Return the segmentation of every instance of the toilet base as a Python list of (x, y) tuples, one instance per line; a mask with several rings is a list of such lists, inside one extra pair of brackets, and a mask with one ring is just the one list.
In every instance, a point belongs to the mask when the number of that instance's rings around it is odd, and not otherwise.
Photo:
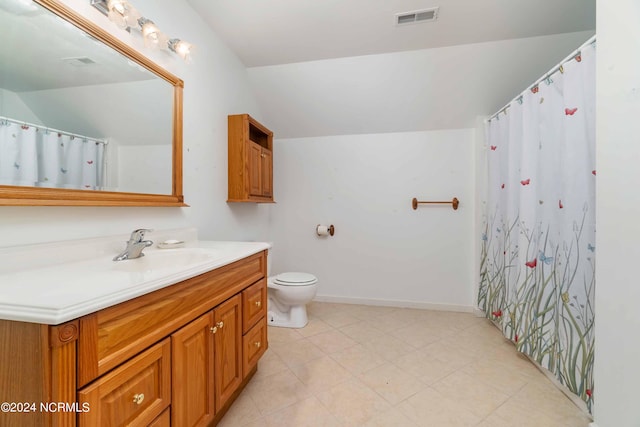
[(306, 310), (306, 306), (291, 306), (289, 312), (282, 312), (276, 309), (274, 304), (270, 304), (267, 314), (267, 325), (270, 326), (292, 328), (303, 328), (308, 323), (308, 319)]

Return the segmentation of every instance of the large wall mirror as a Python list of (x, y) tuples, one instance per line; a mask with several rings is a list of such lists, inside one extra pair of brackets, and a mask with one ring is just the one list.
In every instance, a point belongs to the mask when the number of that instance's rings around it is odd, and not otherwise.
[(182, 81), (56, 0), (0, 0), (0, 27), (4, 36), (0, 48), (0, 205), (92, 205), (115, 206), (184, 206), (182, 192)]

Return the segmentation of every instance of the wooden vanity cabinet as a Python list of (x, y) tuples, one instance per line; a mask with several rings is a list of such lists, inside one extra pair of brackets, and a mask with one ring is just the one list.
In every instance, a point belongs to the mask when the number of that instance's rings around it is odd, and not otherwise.
[(228, 202), (273, 202), (273, 132), (247, 114), (228, 115)]
[(11, 402), (68, 402), (67, 410), (61, 411), (21, 413), (0, 413), (0, 426), (40, 425), (45, 426), (90, 426), (143, 425), (184, 427), (216, 425), (257, 369), (257, 361), (266, 349), (266, 250), (228, 265), (69, 322), (55, 326), (0, 320), (0, 400)]

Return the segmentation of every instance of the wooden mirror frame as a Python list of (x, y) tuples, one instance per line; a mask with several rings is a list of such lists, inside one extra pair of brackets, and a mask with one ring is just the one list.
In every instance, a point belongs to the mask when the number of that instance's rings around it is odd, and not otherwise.
[(171, 74), (92, 22), (81, 16), (71, 9), (55, 0), (32, 0), (36, 3), (89, 34), (126, 57), (139, 64), (172, 85), (174, 89), (172, 161), (172, 195), (167, 195), (87, 190), (78, 190), (0, 185), (0, 206), (161, 206), (185, 206), (182, 190), (182, 140), (183, 92), (184, 84), (182, 80)]

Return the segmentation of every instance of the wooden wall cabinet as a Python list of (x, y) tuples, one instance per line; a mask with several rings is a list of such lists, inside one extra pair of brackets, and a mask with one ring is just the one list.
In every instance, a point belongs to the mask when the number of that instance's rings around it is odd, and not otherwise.
[(228, 115), (228, 202), (273, 202), (273, 132), (247, 114)]
[(184, 427), (216, 425), (257, 369), (257, 362), (267, 348), (266, 331), (266, 250), (254, 255), (184, 281), (69, 322), (55, 326), (0, 320), (0, 400), (11, 402), (67, 402), (73, 410), (24, 413), (0, 413), (0, 426), (40, 425), (45, 426), (96, 426), (143, 425)]

